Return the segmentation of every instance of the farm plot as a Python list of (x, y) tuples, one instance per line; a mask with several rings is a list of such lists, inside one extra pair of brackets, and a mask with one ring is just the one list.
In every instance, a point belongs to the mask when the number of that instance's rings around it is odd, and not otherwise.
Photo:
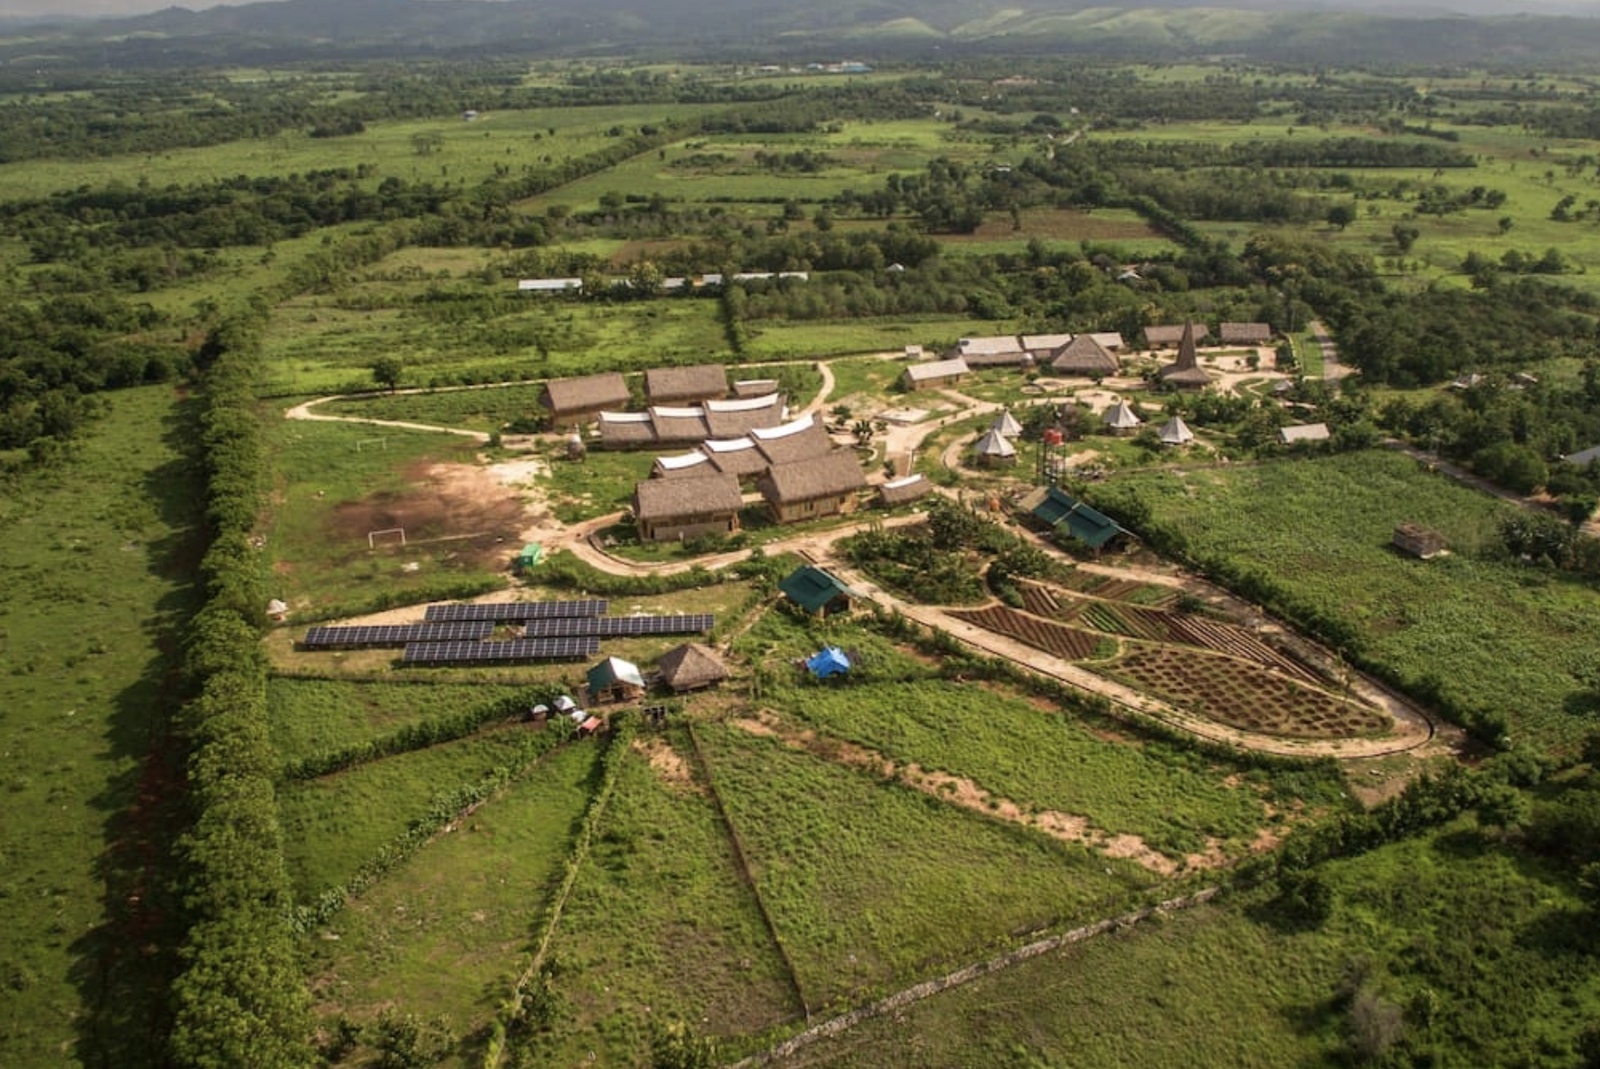
[(762, 722), (821, 757), (878, 773), (888, 761), (900, 766), (902, 781), (932, 784), (932, 794), (957, 806), (976, 801), (999, 817), (1009, 801), (1049, 830), (1078, 832), (1071, 838), (1134, 856), (1145, 846), (1175, 863), (1217, 849), (1228, 857), (1241, 853), (1269, 819), (1263, 803), (1270, 800), (1279, 811), (1336, 799), (1340, 781), (1332, 770), (1300, 771), (1279, 786), (1273, 779), (1230, 762), (1204, 759), (1178, 745), (1126, 735), (1100, 724), (1092, 729), (1080, 718), (1001, 686), (952, 687), (940, 681), (837, 687), (805, 687), (769, 696), (782, 715)]
[(1165, 647), (1137, 648), (1112, 663), (1093, 667), (1096, 671), (1129, 684), (1182, 708), (1234, 727), (1269, 734), (1311, 738), (1347, 738), (1380, 733), (1391, 725), (1382, 713), (1349, 699), (1342, 699), (1284, 677), (1259, 666), (1210, 653)]
[[(1190, 645), (1261, 664), (1312, 684), (1322, 683), (1321, 678), (1304, 665), (1277, 650), (1241, 627), (1203, 617), (1138, 606), (1109, 604), (1096, 600), (1088, 600), (1038, 584), (1028, 583), (1021, 586), (1025, 609), (1032, 614), (1066, 622), (1075, 622), (1098, 631), (1140, 640)], [(1132, 584), (1125, 589), (1139, 589), (1144, 585), (1125, 580), (1114, 580), (1119, 584)]]
[(756, 884), (796, 970), (798, 982), (812, 1010), (909, 983), (1025, 933), (1111, 913), (1152, 881), (1143, 869), (948, 806), (917, 793), (726, 725), (710, 724), (697, 729), (716, 790), (743, 845)]
[(989, 606), (981, 609), (969, 610), (951, 609), (947, 611), (950, 616), (993, 632), (1011, 637), (1068, 661), (1076, 661), (1098, 656), (1107, 656), (1116, 649), (1116, 642), (1087, 631), (1022, 613), (1005, 606)]
[(339, 885), (427, 811), (432, 800), (443, 791), (477, 782), (486, 773), (509, 760), (518, 752), (524, 727), (486, 733), (468, 740), (378, 760), (341, 773), (280, 788), (279, 801), (289, 871), (297, 898), (307, 902), (329, 887)]
[(532, 775), (481, 807), (449, 834), (438, 836), (418, 859), (395, 870), (361, 896), (353, 900), (303, 946), (309, 958), (308, 970), (321, 1013), (329, 1026), (341, 1015), (363, 1022), (388, 1006), (429, 1018), (442, 1014), (459, 1034), (487, 1022), (495, 1000), (518, 967), (526, 944), (545, 907), (548, 892), (571, 846), (573, 830), (587, 800), (597, 747), (576, 744), (552, 753)]
[(346, 747), (360, 744), (422, 721), (458, 714), (527, 692), (527, 687), (488, 683), (365, 683), (279, 677), (269, 680), (269, 729), (277, 754), (286, 764)]
[(759, 1032), (802, 1013), (781, 956), (766, 929), (754, 895), (741, 876), (731, 843), (696, 767), (691, 744), (682, 730), (638, 740), (621, 767), (603, 822), (570, 898), (579, 907), (564, 911), (551, 951), (562, 966), (563, 1012), (553, 1035), (549, 1064), (580, 1064), (592, 1050), (603, 1065), (635, 1065), (647, 1062), (649, 1025), (668, 1007), (704, 1035), (732, 1036)]

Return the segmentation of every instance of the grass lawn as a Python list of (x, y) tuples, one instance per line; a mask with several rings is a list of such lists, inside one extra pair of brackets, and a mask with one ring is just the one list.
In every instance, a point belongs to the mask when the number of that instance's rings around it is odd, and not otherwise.
[(181, 630), (195, 607), (186, 580), (199, 551), (192, 525), (200, 495), (181, 453), (185, 437), (171, 387), (152, 387), (107, 394), (109, 414), (88, 430), (63, 467), (42, 474), (18, 477), (0, 489), (0, 589), (0, 749), (5, 755), (5, 816), (0, 825), (0, 977), (6, 985), (0, 1027), (0, 1064), (18, 1067), (104, 1062), (136, 1067), (166, 1064), (163, 989), (178, 966), (169, 952), (183, 934), (169, 929), (177, 911), (169, 893), (171, 840), (183, 829), (176, 747), (170, 735)]
[(526, 693), (528, 688), (505, 684), (397, 683), (358, 683), (347, 681), (277, 677), (270, 680), (268, 694), (272, 739), (279, 756), (285, 764), (356, 745), (390, 734), (409, 725), (491, 705), (502, 699)]
[(437, 795), (475, 782), (497, 766), (510, 762), (525, 726), (491, 729), (467, 739), (384, 758), (312, 781), (282, 784), (278, 788), (280, 819), (284, 830), (285, 852), (296, 900), (307, 903), (329, 887), (343, 884), (359, 867), (427, 811)]
[[(1482, 558), (1478, 551), (1494, 544), (1496, 518), (1506, 505), (1423, 470), (1409, 459), (1382, 449), (1321, 459), (1270, 463), (1243, 469), (1137, 473), (1094, 489), (1094, 498), (1118, 507), (1142, 501), (1159, 529), (1183, 532), (1192, 554), (1268, 583), (1287, 600), (1351, 628), (1365, 657), (1389, 667), (1409, 684), (1435, 684), (1452, 703), (1505, 716), (1514, 741), (1541, 747), (1570, 748), (1591, 727), (1593, 712), (1584, 673), (1600, 656), (1600, 639), (1589, 624), (1600, 604), (1594, 588), (1547, 570)], [(1453, 554), (1432, 562), (1415, 561), (1388, 548), (1393, 527), (1408, 520), (1442, 532)]]

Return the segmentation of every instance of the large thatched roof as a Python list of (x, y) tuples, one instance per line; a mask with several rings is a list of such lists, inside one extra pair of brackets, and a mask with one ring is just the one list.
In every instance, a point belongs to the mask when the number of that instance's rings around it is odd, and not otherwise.
[(772, 466), (759, 484), (763, 497), (772, 503), (784, 504), (842, 495), (855, 491), (867, 484), (853, 453), (841, 449), (813, 459)]
[(545, 400), (552, 413), (558, 415), (569, 412), (577, 412), (619, 407), (628, 404), (629, 393), (625, 379), (620, 373), (613, 372), (572, 378), (549, 380), (545, 388)]
[(737, 513), (743, 505), (737, 477), (722, 473), (645, 480), (635, 486), (635, 514), (639, 519), (649, 521), (708, 515)]
[(1050, 364), (1051, 369), (1058, 374), (1087, 376), (1116, 374), (1119, 369), (1118, 361), (1091, 334), (1081, 334), (1059, 349)]
[(729, 669), (718, 654), (708, 646), (698, 643), (686, 643), (668, 652), (658, 659), (657, 664), (663, 682), (674, 691), (686, 691), (712, 685), (729, 677)]
[(704, 400), (723, 397), (728, 391), (725, 369), (719, 365), (699, 365), (687, 367), (656, 368), (645, 371), (646, 396), (652, 405), (688, 400)]

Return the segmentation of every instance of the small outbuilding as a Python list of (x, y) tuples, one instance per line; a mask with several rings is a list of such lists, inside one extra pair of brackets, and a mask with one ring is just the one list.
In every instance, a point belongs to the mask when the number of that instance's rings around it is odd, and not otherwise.
[(880, 503), (887, 508), (892, 508), (907, 504), (920, 498), (932, 491), (932, 483), (922, 474), (915, 474), (887, 481), (880, 486)]
[(1308, 424), (1286, 426), (1279, 429), (1277, 437), (1280, 445), (1315, 444), (1329, 441), (1331, 437), (1330, 431), (1326, 424), (1321, 422)]
[(779, 584), (780, 591), (789, 600), (797, 605), (808, 614), (825, 617), (849, 611), (853, 593), (841, 580), (824, 570), (811, 565), (805, 565), (793, 572)]
[(708, 688), (728, 678), (730, 674), (728, 667), (714, 649), (701, 643), (686, 643), (668, 652), (658, 659), (657, 664), (663, 685), (678, 693)]
[(1010, 414), (1009, 410), (1002, 410), (991, 423), (989, 429), (1009, 438), (1016, 438), (1022, 434), (1023, 429), (1020, 423)]
[(902, 374), (902, 383), (907, 390), (915, 391), (949, 385), (959, 382), (969, 371), (969, 366), (963, 358), (957, 357), (952, 359), (914, 363), (907, 366)]
[(642, 696), (647, 687), (638, 666), (616, 657), (608, 657), (590, 669), (586, 675), (590, 704), (630, 701)]
[(1446, 552), (1446, 545), (1443, 537), (1436, 532), (1411, 522), (1398, 524), (1392, 534), (1391, 543), (1394, 547), (1410, 555), (1423, 560), (1429, 560)]
[(824, 679), (848, 673), (852, 666), (849, 657), (840, 649), (831, 645), (824, 648), (806, 660), (806, 666), (815, 678)]
[(515, 559), (514, 564), (514, 570), (521, 575), (533, 570), (543, 559), (543, 551), (541, 543), (527, 543)]

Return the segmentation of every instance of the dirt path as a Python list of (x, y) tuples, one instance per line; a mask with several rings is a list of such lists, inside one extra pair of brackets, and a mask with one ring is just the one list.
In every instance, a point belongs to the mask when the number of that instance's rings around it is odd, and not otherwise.
[[(285, 411), (285, 418), (292, 420), (351, 423), (416, 431), (446, 433), (470, 438), (481, 444), (487, 444), (490, 438), (489, 434), (462, 428), (374, 418), (323, 414), (311, 411), (318, 405), (356, 395), (331, 395), (304, 402)], [(424, 389), (395, 391), (398, 395), (428, 392)], [(483, 390), (494, 386), (469, 387)]]

